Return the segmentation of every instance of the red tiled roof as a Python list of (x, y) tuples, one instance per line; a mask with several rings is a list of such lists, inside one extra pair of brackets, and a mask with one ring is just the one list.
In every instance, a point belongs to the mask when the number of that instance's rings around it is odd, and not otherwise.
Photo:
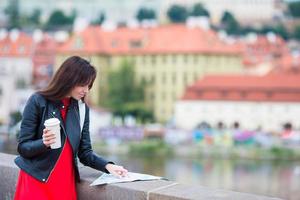
[(53, 64), (54, 62), (56, 50), (58, 44), (53, 38), (46, 34), (44, 34), (42, 40), (36, 43), (35, 45), (34, 52), (32, 60), (33, 60), (34, 66), (38, 65), (47, 64)]
[(246, 42), (245, 45), (244, 59), (243, 60), (244, 65), (248, 67), (255, 66), (262, 63), (267, 62), (271, 62), (271, 61), (280, 57), (288, 51), (287, 45), (285, 41), (280, 37), (279, 36), (275, 36), (273, 41), (267, 38), (269, 37), (260, 34), (254, 42)]
[(243, 101), (300, 101), (300, 75), (270, 75), (259, 77), (260, 76), (232, 75), (228, 76), (224, 75), (218, 76), (207, 76), (197, 82), (191, 87), (187, 88), (186, 92), (183, 97), (183, 100), (220, 100)]
[(32, 37), (29, 36), (22, 32), (20, 32), (16, 40), (14, 41), (10, 39), (10, 38), (8, 34), (5, 38), (0, 40), (0, 57), (25, 57), (30, 56), (33, 50), (32, 45), (33, 47), (33, 41)]
[(240, 54), (242, 51), (242, 46), (238, 44), (227, 44), (219, 39), (216, 33), (211, 30), (205, 30), (198, 28), (189, 28), (184, 25), (167, 25), (151, 28), (119, 28), (113, 31), (106, 31), (99, 27), (90, 27), (79, 33), (75, 33), (69, 41), (59, 49), (59, 53), (79, 53), (86, 54), (90, 53), (123, 54), (141, 54), (148, 53), (152, 54), (175, 53), (211, 53), (234, 54)]
[(286, 53), (279, 58), (274, 60), (273, 65), (274, 65), (274, 69), (270, 72), (272, 74), (281, 73), (292, 74), (296, 74), (294, 73), (300, 74), (300, 55), (293, 55), (290, 53)]

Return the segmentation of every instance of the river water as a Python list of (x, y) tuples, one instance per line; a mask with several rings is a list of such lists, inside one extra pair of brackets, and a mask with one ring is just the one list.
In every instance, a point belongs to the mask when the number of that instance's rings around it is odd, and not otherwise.
[[(300, 161), (269, 161), (247, 160), (238, 159), (234, 160), (226, 159), (188, 159), (180, 157), (175, 158), (173, 157), (138, 157), (114, 155), (107, 155), (104, 157), (126, 167), (129, 171), (150, 174), (164, 177), (172, 181), (175, 181), (183, 184), (198, 185), (214, 188), (225, 189), (241, 192), (251, 193), (283, 198), (289, 200), (300, 200)], [(9, 148), (0, 149), (1, 152), (16, 154), (16, 146), (14, 143), (13, 147)]]
[(206, 186), (213, 188), (225, 189), (242, 192), (258, 194), (282, 198), (292, 200), (300, 200), (300, 162), (290, 161), (266, 161), (248, 160), (202, 159), (166, 158), (157, 158), (153, 157), (141, 158), (125, 156), (118, 156), (108, 155), (107, 158), (116, 162), (134, 172), (145, 173), (165, 177), (170, 180), (185, 184)]

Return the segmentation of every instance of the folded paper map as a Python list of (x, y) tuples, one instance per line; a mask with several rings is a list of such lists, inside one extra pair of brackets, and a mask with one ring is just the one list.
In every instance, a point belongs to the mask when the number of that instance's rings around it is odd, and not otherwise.
[(162, 177), (154, 176), (146, 174), (144, 174), (128, 172), (128, 175), (125, 177), (120, 178), (116, 177), (111, 174), (108, 174), (104, 173), (98, 178), (90, 184), (92, 186), (106, 184), (118, 183), (127, 182), (148, 180), (152, 180), (163, 179)]

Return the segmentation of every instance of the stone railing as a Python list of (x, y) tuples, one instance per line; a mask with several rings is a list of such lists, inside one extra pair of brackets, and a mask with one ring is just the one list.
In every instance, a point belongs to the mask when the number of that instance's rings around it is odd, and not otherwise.
[[(140, 181), (127, 183), (123, 183), (100, 186), (89, 186), (92, 180), (100, 175), (100, 172), (87, 167), (81, 167), (80, 172), (82, 180), (77, 186), (78, 196), (78, 200), (94, 200), (98, 199), (121, 200), (168, 200), (172, 199), (179, 200), (189, 199), (210, 200), (274, 200), (279, 198), (274, 198), (243, 193), (197, 186), (189, 186), (170, 181), (161, 180), (153, 181)], [(16, 156), (8, 154), (0, 153), (0, 200), (9, 200), (13, 199), (17, 179), (19, 170), (13, 161)]]

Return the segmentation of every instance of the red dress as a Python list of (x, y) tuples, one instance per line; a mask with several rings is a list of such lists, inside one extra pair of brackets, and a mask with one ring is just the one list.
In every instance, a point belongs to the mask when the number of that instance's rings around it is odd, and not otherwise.
[[(73, 164), (73, 152), (70, 144), (67, 137), (60, 156), (47, 182), (45, 183), (41, 182), (29, 175), (21, 169), (19, 176), (15, 194), (15, 200), (61, 200), (59, 199), (68, 200), (75, 200), (77, 199), (75, 178), (75, 174)], [(66, 98), (61, 101), (63, 101), (64, 107), (60, 110), (64, 122), (66, 121), (66, 117), (67, 109), (70, 103), (70, 98)]]

